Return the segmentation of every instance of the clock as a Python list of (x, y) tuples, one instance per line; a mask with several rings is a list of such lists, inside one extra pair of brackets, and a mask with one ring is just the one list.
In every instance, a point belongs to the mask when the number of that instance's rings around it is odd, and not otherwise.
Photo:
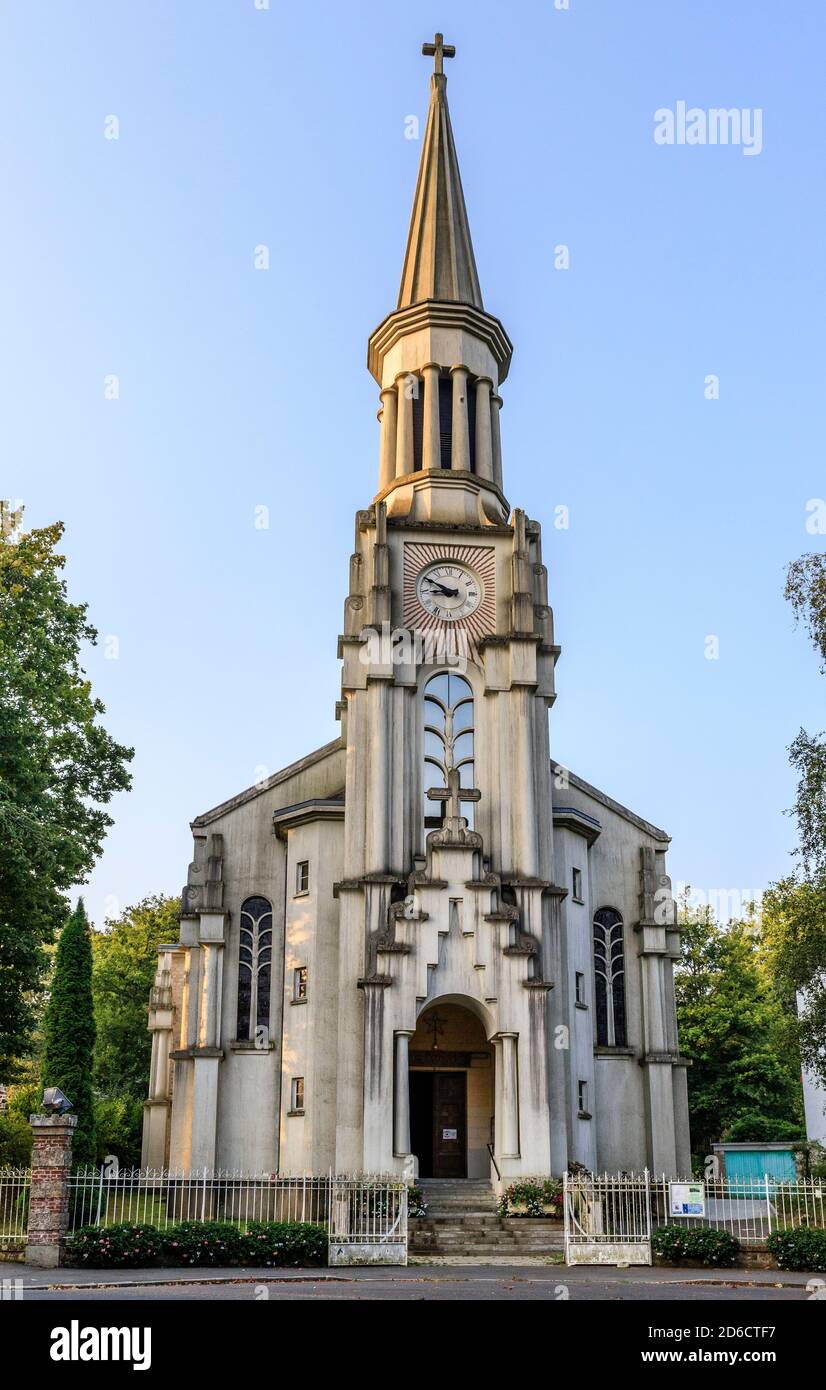
[(466, 565), (447, 560), (428, 565), (420, 571), (416, 579), (416, 595), (422, 608), (439, 620), (452, 622), (469, 617), (478, 609), (484, 598), (484, 590), (482, 582), (478, 575)]

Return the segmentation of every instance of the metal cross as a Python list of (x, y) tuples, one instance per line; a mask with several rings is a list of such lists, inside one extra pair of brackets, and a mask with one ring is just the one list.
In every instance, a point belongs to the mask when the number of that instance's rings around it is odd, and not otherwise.
[(432, 1031), (433, 1036), (432, 1049), (438, 1050), (438, 1038), (445, 1030), (446, 1024), (446, 1020), (442, 1019), (436, 1012), (428, 1018), (424, 1020), (424, 1028)]
[(424, 43), (422, 47), (422, 55), (427, 56), (433, 56), (435, 60), (434, 69), (435, 73), (443, 74), (443, 58), (453, 58), (456, 52), (455, 45), (444, 45), (442, 33), (436, 33), (434, 37), (434, 43)]

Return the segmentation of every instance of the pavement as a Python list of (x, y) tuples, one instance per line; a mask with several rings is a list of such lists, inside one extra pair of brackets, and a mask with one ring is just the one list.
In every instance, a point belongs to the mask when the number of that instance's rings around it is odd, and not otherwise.
[(814, 1291), (826, 1296), (826, 1280), (823, 1276), (779, 1271), (592, 1267), (548, 1265), (427, 1264), (420, 1262), (403, 1268), (301, 1269), (149, 1269), (106, 1271), (86, 1269), (41, 1270), (25, 1264), (6, 1265), (0, 1275), (15, 1285), (13, 1296), (29, 1301), (241, 1300), (460, 1301), (797, 1301), (811, 1300)]

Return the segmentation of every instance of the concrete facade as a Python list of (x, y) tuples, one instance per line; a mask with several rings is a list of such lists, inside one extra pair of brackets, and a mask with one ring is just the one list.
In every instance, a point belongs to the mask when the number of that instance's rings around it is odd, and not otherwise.
[[(339, 739), (193, 821), (195, 849), (183, 895), (180, 943), (162, 947), (150, 1018), (154, 1052), (143, 1161), (285, 1173), (395, 1171), (448, 1164), (470, 1178), (561, 1173), (572, 1160), (593, 1167), (690, 1171), (685, 1068), (679, 1056), (672, 972), (679, 941), (665, 860), (668, 836), (552, 761), (548, 729), (558, 656), (539, 526), (504, 497), (499, 412), (512, 349), (503, 327), (482, 305), (441, 71), (432, 76), (431, 102), (398, 306), (369, 339), (368, 365), (380, 389), (379, 489), (371, 505), (357, 514), (339, 653), (342, 663)], [(433, 1084), (434, 1108), (431, 1150), (416, 1073), (454, 1078)]]

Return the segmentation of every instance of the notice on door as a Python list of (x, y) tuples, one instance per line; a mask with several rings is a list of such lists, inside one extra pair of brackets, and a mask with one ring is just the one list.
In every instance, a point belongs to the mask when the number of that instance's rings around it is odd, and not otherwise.
[(442, 1140), (457, 1140), (458, 1136), (458, 1130), (455, 1128), (442, 1128)]

